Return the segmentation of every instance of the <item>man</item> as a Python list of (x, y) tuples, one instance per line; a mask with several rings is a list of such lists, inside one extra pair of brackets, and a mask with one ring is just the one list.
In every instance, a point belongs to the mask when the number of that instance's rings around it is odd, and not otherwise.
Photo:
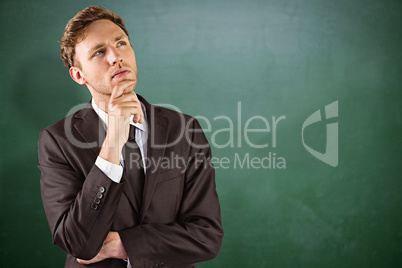
[(42, 198), (49, 225), (52, 232), (53, 243), (67, 252), (66, 267), (118, 267), (194, 267), (194, 263), (208, 260), (217, 256), (223, 238), (218, 197), (215, 189), (214, 170), (210, 162), (211, 154), (210, 148), (198, 122), (192, 117), (163, 108), (151, 105), (133, 91), (136, 85), (138, 72), (134, 52), (122, 19), (114, 13), (97, 6), (91, 6), (79, 12), (68, 22), (60, 42), (62, 58), (73, 80), (87, 87), (93, 98), (85, 108), (42, 130), (39, 139), (39, 167), (41, 171), (41, 188)]

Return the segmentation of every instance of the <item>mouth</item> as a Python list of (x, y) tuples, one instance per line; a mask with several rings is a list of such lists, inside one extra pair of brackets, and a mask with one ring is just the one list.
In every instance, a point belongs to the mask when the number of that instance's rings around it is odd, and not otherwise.
[(131, 71), (129, 69), (125, 68), (119, 68), (119, 69), (114, 72), (116, 73), (113, 73), (112, 78), (112, 79), (117, 78), (123, 77), (130, 73)]

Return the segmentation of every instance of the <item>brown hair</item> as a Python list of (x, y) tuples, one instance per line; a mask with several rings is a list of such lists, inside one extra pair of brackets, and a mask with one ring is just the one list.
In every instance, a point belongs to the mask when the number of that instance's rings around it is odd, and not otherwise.
[(88, 27), (92, 22), (103, 19), (106, 19), (111, 21), (117, 25), (128, 35), (128, 33), (125, 27), (123, 20), (116, 14), (102, 7), (98, 6), (89, 6), (83, 10), (79, 11), (67, 24), (63, 33), (61, 41), (59, 41), (61, 49), (61, 57), (63, 61), (65, 66), (69, 68), (73, 66), (80, 66), (79, 62), (75, 58), (75, 45), (83, 39), (86, 31)]

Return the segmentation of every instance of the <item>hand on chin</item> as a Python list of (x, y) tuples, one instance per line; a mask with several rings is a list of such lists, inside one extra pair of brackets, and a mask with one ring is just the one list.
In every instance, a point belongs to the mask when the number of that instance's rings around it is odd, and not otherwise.
[[(112, 85), (112, 89), (113, 91), (113, 87), (117, 86), (118, 85), (123, 85), (121, 84), (132, 82), (136, 80), (134, 79), (125, 78), (123, 79), (119, 79), (115, 81), (114, 82)], [(123, 93), (123, 94), (127, 94), (134, 91), (136, 84), (136, 82), (134, 85), (124, 88)]]

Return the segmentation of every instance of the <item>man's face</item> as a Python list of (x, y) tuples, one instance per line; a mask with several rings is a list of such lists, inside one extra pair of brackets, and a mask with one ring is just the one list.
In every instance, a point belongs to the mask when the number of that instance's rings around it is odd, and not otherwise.
[(127, 93), (133, 90), (136, 84), (138, 73), (134, 51), (129, 42), (128, 37), (120, 27), (108, 20), (101, 19), (90, 24), (82, 41), (76, 44), (75, 51), (75, 56), (79, 63), (81, 68), (75, 67), (79, 69), (82, 77), (81, 83), (86, 85), (91, 92), (92, 95), (96, 95), (110, 96), (114, 86), (124, 81), (135, 81), (134, 87), (127, 88)]

